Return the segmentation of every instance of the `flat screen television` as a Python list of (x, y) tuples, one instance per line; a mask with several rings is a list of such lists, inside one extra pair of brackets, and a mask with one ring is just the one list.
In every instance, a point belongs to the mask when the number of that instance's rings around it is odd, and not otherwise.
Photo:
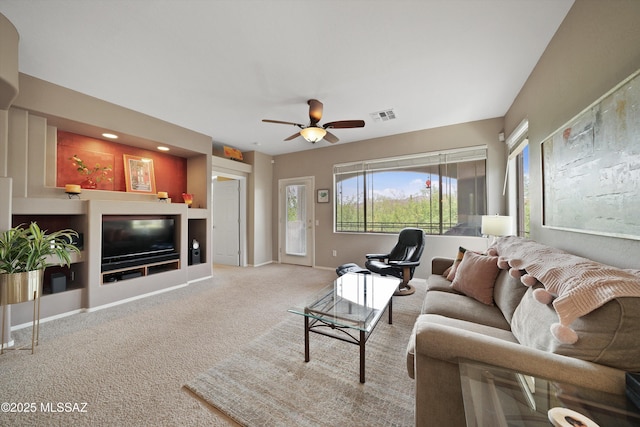
[(105, 271), (159, 261), (179, 258), (176, 248), (175, 220), (171, 218), (146, 217), (142, 216), (128, 217), (117, 216), (113, 217), (104, 216), (102, 224), (102, 271)]

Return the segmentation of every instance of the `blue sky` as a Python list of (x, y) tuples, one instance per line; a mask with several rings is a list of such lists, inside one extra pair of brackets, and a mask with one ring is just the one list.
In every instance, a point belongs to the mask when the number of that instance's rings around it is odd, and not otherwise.
[[(423, 190), (426, 190), (426, 180), (431, 178), (431, 185), (434, 190), (438, 185), (438, 176), (433, 174), (413, 172), (409, 171), (405, 172), (391, 171), (389, 172), (377, 172), (374, 176), (374, 192), (378, 195), (395, 198), (405, 198), (411, 196), (419, 196), (423, 194)], [(358, 192), (357, 183), (355, 179), (344, 180), (342, 186), (343, 196), (353, 196)]]

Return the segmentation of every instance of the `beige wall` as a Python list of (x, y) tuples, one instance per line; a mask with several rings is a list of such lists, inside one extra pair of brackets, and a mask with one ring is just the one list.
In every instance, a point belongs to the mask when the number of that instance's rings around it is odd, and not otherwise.
[[(333, 165), (340, 163), (436, 151), (454, 148), (488, 145), (488, 210), (492, 213), (503, 213), (505, 205), (502, 196), (506, 151), (504, 143), (498, 141), (498, 135), (503, 129), (503, 119), (492, 119), (374, 139), (345, 144), (339, 143), (323, 148), (277, 156), (274, 159), (273, 193), (277, 195), (278, 179), (308, 176), (315, 176), (316, 189), (329, 188), (333, 196)], [(323, 204), (315, 203), (315, 216), (317, 223), (315, 231), (315, 254), (316, 266), (332, 268), (347, 262), (364, 263), (364, 254), (389, 251), (398, 239), (395, 235), (371, 235), (340, 233), (333, 233), (333, 203)], [(486, 240), (478, 238), (458, 238), (447, 236), (428, 236), (427, 243), (423, 259), (427, 260), (436, 255), (449, 254), (454, 255), (458, 245), (464, 241), (471, 248), (486, 249)], [(425, 277), (428, 271), (428, 262), (415, 273), (419, 277)], [(277, 219), (277, 198), (274, 196), (273, 215)], [(272, 234), (277, 237), (278, 223), (274, 220)], [(273, 240), (274, 259), (277, 254), (277, 239)], [(337, 249), (337, 256), (333, 257), (332, 252)]]
[(505, 117), (505, 128), (508, 134), (525, 116), (529, 122), (530, 160), (532, 198), (532, 237), (539, 241), (556, 246), (577, 254), (622, 267), (639, 267), (640, 251), (640, 241), (553, 230), (542, 226), (542, 178), (540, 144), (553, 132), (575, 116), (635, 71), (640, 68), (640, 0), (577, 0), (570, 11)]
[(271, 206), (276, 204), (278, 192), (272, 193), (273, 169), (271, 156), (257, 152), (250, 152), (245, 154), (245, 161), (253, 166), (253, 173), (249, 176), (248, 185), (247, 218), (247, 261), (249, 265), (258, 266), (272, 262), (274, 257), (272, 251), (272, 225), (273, 219)]

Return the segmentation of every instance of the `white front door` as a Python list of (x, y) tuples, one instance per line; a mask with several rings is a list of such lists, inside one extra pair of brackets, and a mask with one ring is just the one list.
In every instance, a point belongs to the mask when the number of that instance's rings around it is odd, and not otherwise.
[(240, 182), (234, 179), (222, 180), (220, 178), (213, 181), (213, 246), (214, 250), (213, 263), (240, 266)]
[(279, 180), (279, 261), (283, 263), (310, 266), (314, 265), (314, 199), (313, 195), (314, 187), (314, 180), (313, 177)]

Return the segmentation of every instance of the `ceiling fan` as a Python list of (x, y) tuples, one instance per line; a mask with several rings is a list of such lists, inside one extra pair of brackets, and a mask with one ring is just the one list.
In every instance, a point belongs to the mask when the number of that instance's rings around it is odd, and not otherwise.
[(330, 143), (334, 143), (340, 141), (337, 137), (326, 130), (328, 129), (335, 129), (358, 128), (366, 126), (364, 120), (351, 120), (335, 121), (327, 123), (321, 126), (318, 124), (322, 117), (323, 109), (323, 104), (319, 101), (315, 99), (308, 99), (310, 124), (308, 126), (298, 123), (266, 119), (261, 120), (268, 123), (285, 124), (299, 127), (302, 130), (283, 140), (288, 141), (300, 136), (309, 142), (314, 143), (324, 139)]

